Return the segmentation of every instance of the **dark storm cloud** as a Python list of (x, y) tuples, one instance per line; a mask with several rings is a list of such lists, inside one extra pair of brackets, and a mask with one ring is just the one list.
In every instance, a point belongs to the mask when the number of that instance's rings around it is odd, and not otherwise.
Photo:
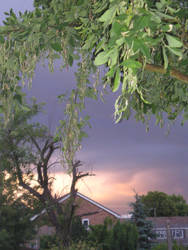
[[(85, 139), (83, 144), (83, 148), (77, 157), (84, 161), (90, 170), (91, 167), (96, 173), (101, 170), (107, 172), (112, 171), (120, 173), (114, 181), (114, 183), (120, 182), (121, 183), (130, 181), (139, 173), (144, 172), (149, 175), (152, 173), (157, 175), (161, 172), (161, 178), (157, 178), (155, 185), (150, 183), (151, 180), (146, 178), (145, 183), (148, 184), (148, 189), (153, 188), (162, 190), (168, 192), (181, 190), (182, 194), (188, 197), (186, 185), (188, 156), (187, 153), (188, 144), (187, 135), (187, 124), (183, 127), (179, 125), (180, 121), (171, 127), (169, 134), (167, 136), (167, 127), (161, 129), (155, 126), (155, 122), (151, 121), (150, 129), (147, 133), (144, 124), (136, 123), (133, 118), (129, 121), (125, 121), (120, 124), (115, 124), (113, 118), (113, 105), (115, 98), (111, 93), (105, 97), (105, 102), (89, 100), (86, 105), (86, 111), (91, 117), (92, 129), (87, 129), (89, 138)], [(45, 119), (55, 126), (59, 119), (63, 118), (62, 104), (58, 104), (56, 96), (66, 91), (75, 84), (74, 75), (72, 71), (65, 70), (60, 73), (57, 69), (54, 74), (49, 73), (47, 69), (39, 67), (35, 76), (31, 93), (36, 96), (42, 101), (47, 102)], [(62, 171), (60, 167), (58, 171)]]
[[(169, 135), (166, 135), (167, 128), (161, 129), (155, 126), (155, 120), (150, 121), (150, 129), (147, 134), (144, 124), (138, 123), (132, 118), (119, 124), (114, 124), (113, 115), (115, 96), (110, 94), (105, 97), (105, 103), (99, 100), (98, 101), (88, 100), (85, 113), (91, 114), (91, 119), (92, 129), (86, 129), (90, 138), (84, 139), (83, 148), (77, 157), (84, 161), (88, 167), (94, 170), (98, 176), (112, 173), (113, 178), (105, 180), (105, 185), (109, 182), (112, 185), (121, 185), (130, 183), (130, 188), (135, 188), (141, 192), (146, 192), (152, 189), (158, 190), (170, 193), (174, 192), (183, 194), (188, 200), (187, 176), (188, 178), (188, 146), (187, 123), (181, 128), (179, 119), (175, 125), (171, 127)], [(57, 96), (69, 90), (75, 85), (74, 72), (76, 68), (60, 71), (58, 69), (58, 62), (54, 73), (49, 73), (48, 69), (41, 66), (37, 67), (36, 73), (33, 81), (33, 85), (30, 91), (26, 90), (29, 97), (34, 96), (41, 102), (46, 102), (45, 111), (46, 113), (37, 118), (49, 126), (53, 132), (59, 120), (63, 118), (63, 105), (58, 103)], [(11, 7), (22, 10), (27, 7), (32, 8), (32, 1), (10, 0), (1, 2), (0, 12), (2, 20), (2, 12), (6, 11)], [(126, 197), (124, 196), (118, 196), (118, 201)], [(125, 203), (123, 199), (121, 204)], [(60, 167), (57, 171), (61, 171)]]

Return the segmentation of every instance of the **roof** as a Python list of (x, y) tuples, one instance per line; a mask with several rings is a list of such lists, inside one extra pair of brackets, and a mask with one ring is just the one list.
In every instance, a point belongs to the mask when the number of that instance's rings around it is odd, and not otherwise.
[(177, 216), (173, 217), (149, 217), (148, 220), (152, 221), (154, 228), (159, 229), (166, 228), (167, 224), (168, 223), (170, 227), (171, 228), (175, 228), (188, 229), (188, 216)]
[[(77, 191), (77, 196), (85, 200), (86, 200), (92, 204), (102, 209), (112, 215), (118, 219), (122, 218), (121, 217), (118, 213), (115, 212), (110, 209), (109, 209), (97, 202), (82, 194), (78, 192)], [(63, 196), (64, 197), (59, 198), (59, 203), (61, 203), (68, 199), (70, 197), (70, 193)], [(41, 213), (39, 214), (34, 215), (30, 220), (33, 221), (38, 218), (38, 217), (46, 212), (46, 209), (43, 209)]]
[(121, 219), (131, 219), (132, 218), (132, 214), (130, 212), (129, 214), (125, 214), (121, 215)]

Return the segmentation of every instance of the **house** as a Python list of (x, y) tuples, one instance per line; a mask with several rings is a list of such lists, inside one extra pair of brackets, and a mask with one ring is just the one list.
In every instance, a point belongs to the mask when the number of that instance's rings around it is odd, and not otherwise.
[(156, 233), (156, 240), (161, 243), (167, 240), (167, 227), (168, 227), (170, 232), (171, 238), (172, 240), (176, 240), (178, 244), (179, 243), (185, 246), (188, 246), (188, 216), (178, 216), (174, 217), (149, 217), (148, 220), (152, 221), (153, 225), (153, 229)]
[[(82, 194), (78, 192), (77, 191), (76, 199), (75, 203), (76, 201), (77, 207), (75, 213), (76, 216), (80, 216), (83, 225), (84, 225), (88, 230), (90, 225), (103, 224), (104, 221), (107, 217), (112, 219), (112, 221), (116, 221), (116, 220), (121, 218), (121, 216), (117, 213), (111, 210), (99, 203)], [(54, 233), (55, 231), (53, 227), (47, 225), (43, 225), (38, 228), (38, 231), (36, 239), (31, 242), (30, 247), (32, 246), (34, 250), (35, 249), (39, 249), (40, 241), (40, 237), (43, 235), (50, 235)], [(66, 195), (62, 197), (59, 199), (59, 203), (63, 203), (67, 201), (70, 197), (70, 194), (66, 194)], [(45, 208), (41, 213), (36, 215), (31, 218), (31, 221), (37, 220), (37, 219), (47, 212), (46, 211)]]

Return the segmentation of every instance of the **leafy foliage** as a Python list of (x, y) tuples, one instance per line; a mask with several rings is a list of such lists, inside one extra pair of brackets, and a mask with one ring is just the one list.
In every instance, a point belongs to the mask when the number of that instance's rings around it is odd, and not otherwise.
[[(12, 10), (7, 15), (4, 25), (0, 27), (0, 47), (1, 51), (0, 66), (2, 90), (6, 92), (12, 92), (20, 79), (24, 81), (31, 81), (37, 62), (43, 58), (48, 59), (50, 69), (53, 70), (53, 61), (58, 58), (63, 58), (62, 66), (72, 66), (75, 61), (79, 66), (84, 64), (84, 70), (77, 72), (88, 91), (82, 91), (85, 97), (89, 91), (95, 97), (95, 89), (90, 85), (88, 75), (83, 74), (83, 72), (93, 73), (99, 65), (104, 65), (106, 73), (103, 82), (103, 86), (110, 85), (113, 91), (121, 92), (115, 103), (115, 118), (117, 122), (124, 118), (128, 119), (133, 111), (137, 120), (146, 121), (151, 115), (155, 115), (157, 123), (162, 124), (164, 111), (170, 120), (175, 120), (177, 116), (183, 114), (184, 119), (188, 118), (187, 101), (187, 88), (188, 78), (187, 74), (188, 34), (187, 28), (188, 4), (186, 0), (161, 0), (157, 1), (141, 0), (132, 1), (124, 0), (103, 0), (99, 1), (93, 0), (86, 1), (66, 0), (34, 0), (35, 9), (31, 12), (20, 13), (18, 18)], [(83, 86), (78, 85), (78, 89), (83, 90)]]
[[(152, 248), (152, 250), (168, 250), (168, 247), (166, 243), (161, 243), (163, 244), (159, 244)], [(177, 244), (175, 241), (173, 244), (172, 250), (187, 250), (188, 248), (188, 247), (183, 246), (181, 245), (177, 245)]]
[(48, 249), (52, 249), (52, 248), (57, 246), (58, 248), (57, 239), (55, 235), (44, 235), (40, 237), (40, 249), (43, 250)]
[(33, 223), (29, 220), (32, 215), (32, 210), (23, 203), (23, 196), (16, 197), (17, 193), (17, 186), (13, 178), (9, 176), (3, 172), (1, 172), (1, 177), (0, 188), (1, 188), (0, 197), (0, 249), (7, 250), (16, 250), (22, 244), (33, 238), (36, 232), (35, 232)]
[(11, 249), (18, 249), (18, 246), (23, 243), (33, 238), (35, 232), (34, 230), (34, 226), (30, 221), (30, 219), (31, 213), (28, 213), (26, 207), (25, 209), (21, 203), (19, 206), (11, 205), (13, 206), (6, 206), (8, 205), (1, 206), (0, 211), (1, 215), (0, 228), (0, 249), (10, 250)]
[[(72, 245), (76, 245), (80, 243), (78, 242), (83, 242), (87, 237), (87, 233), (88, 233), (84, 226), (82, 224), (81, 220), (79, 216), (74, 216), (73, 219), (72, 224), (71, 237), (71, 241)], [(53, 234), (55, 235), (43, 235), (40, 239), (40, 248), (41, 250), (46, 249), (51, 249), (54, 247), (58, 247), (58, 240), (57, 235)]]
[(106, 250), (117, 250), (115, 249), (124, 250), (130, 250), (128, 249), (136, 250), (137, 244), (137, 231), (135, 225), (130, 223), (121, 223), (118, 221), (114, 224), (111, 223), (113, 222), (109, 220), (105, 220), (103, 225), (99, 225), (91, 226), (91, 231), (89, 231), (88, 240), (89, 241), (91, 245), (96, 244), (99, 249)]
[(145, 206), (147, 210), (147, 214), (152, 217), (155, 216), (187, 216), (188, 214), (188, 205), (183, 197), (184, 196), (172, 194), (174, 195), (169, 195), (165, 193), (157, 191), (151, 191), (141, 197), (142, 201)]
[(72, 224), (71, 237), (72, 242), (76, 242), (83, 241), (87, 238), (88, 232), (82, 224), (81, 218), (78, 216), (74, 216)]
[[(52, 185), (53, 181), (48, 170), (56, 164), (56, 160), (52, 160), (52, 156), (59, 147), (58, 142), (55, 142), (53, 137), (48, 132), (47, 127), (31, 121), (31, 119), (40, 111), (40, 106), (35, 103), (31, 106), (24, 104), (27, 108), (25, 110), (22, 105), (12, 102), (11, 109), (13, 111), (6, 121), (6, 115), (2, 115), (0, 121), (1, 126), (0, 131), (0, 156), (1, 164), (0, 166), (1, 170), (9, 175), (14, 179), (22, 194), (26, 195), (26, 204), (33, 206), (36, 199), (40, 209), (45, 208), (48, 213), (49, 218), (54, 226), (59, 229), (59, 224), (56, 213), (57, 207), (58, 205), (57, 198), (52, 195)], [(29, 196), (32, 197), (30, 205)], [(61, 212), (62, 216), (64, 215), (62, 210)]]

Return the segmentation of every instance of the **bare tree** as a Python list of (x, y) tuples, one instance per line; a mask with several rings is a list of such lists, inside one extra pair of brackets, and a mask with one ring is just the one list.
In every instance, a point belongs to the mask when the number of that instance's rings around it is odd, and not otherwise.
[(29, 123), (30, 119), (38, 112), (38, 108), (35, 104), (32, 108), (26, 111), (20, 110), (15, 111), (14, 115), (11, 120), (10, 119), (5, 128), (3, 125), (3, 120), (1, 120), (0, 139), (0, 165), (1, 171), (6, 171), (17, 178), (19, 185), (22, 189), (35, 197), (46, 210), (49, 220), (56, 230), (56, 234), (60, 243), (60, 247), (69, 245), (71, 240), (71, 234), (72, 222), (76, 208), (75, 199), (77, 190), (76, 187), (77, 182), (82, 178), (90, 175), (89, 172), (84, 173), (79, 171), (79, 167), (83, 164), (78, 160), (72, 160), (69, 164), (69, 171), (72, 177), (72, 181), (70, 191), (70, 201), (63, 205), (58, 202), (59, 200), (57, 196), (53, 195), (52, 188), (53, 179), (50, 174), (50, 170), (56, 163), (57, 154), (61, 149), (62, 147), (60, 138), (58, 139), (49, 134), (47, 127), (44, 126), (37, 123)]

